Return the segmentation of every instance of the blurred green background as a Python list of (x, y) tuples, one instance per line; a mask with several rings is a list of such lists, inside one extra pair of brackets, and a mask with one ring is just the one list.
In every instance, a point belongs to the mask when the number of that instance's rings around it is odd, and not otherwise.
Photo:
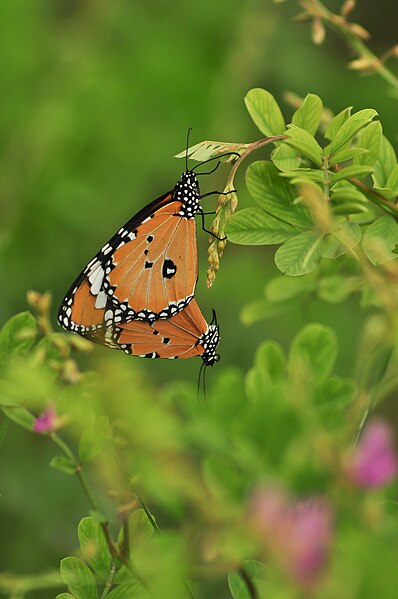
[[(57, 307), (70, 283), (103, 243), (138, 209), (173, 186), (185, 165), (172, 157), (184, 148), (187, 126), (193, 127), (191, 143), (207, 140), (250, 142), (260, 137), (246, 113), (242, 97), (252, 87), (264, 87), (273, 93), (289, 116), (293, 110), (281, 100), (287, 90), (303, 96), (310, 91), (318, 94), (335, 113), (348, 105), (378, 109), (387, 136), (396, 144), (397, 102), (377, 77), (361, 77), (344, 67), (352, 57), (341, 41), (329, 32), (324, 46), (313, 46), (307, 26), (290, 21), (298, 11), (297, 1), (275, 4), (268, 0), (221, 0), (140, 2), (133, 0), (2, 0), (0, 8), (0, 226), (1, 324), (13, 313), (26, 309), (26, 290), (52, 291), (54, 300), (54, 324)], [(74, 481), (46, 468), (53, 451), (44, 439), (32, 437), (12, 426), (0, 452), (0, 569), (26, 573), (53, 566), (76, 545), (75, 525), (87, 509)], [(238, 317), (243, 305), (261, 296), (266, 279), (276, 274), (272, 249), (228, 246), (214, 287), (208, 292), (205, 285), (207, 235), (199, 230), (200, 278), (196, 295), (206, 317), (214, 306), (220, 323), (222, 364), (248, 368), (259, 341), (272, 337), (286, 346), (303, 323), (314, 320), (334, 325), (340, 337), (340, 373), (349, 374), (355, 349), (352, 342), (360, 322), (356, 301), (335, 306), (316, 301), (293, 314), (245, 328)], [(396, 42), (397, 3), (392, 0), (371, 3), (360, 1), (352, 18), (372, 31), (372, 49), (381, 54)], [(174, 378), (197, 378), (198, 361), (135, 361), (133, 367), (159, 384)], [(221, 188), (229, 168), (225, 166), (202, 182), (202, 192)], [(110, 351), (97, 347), (89, 359), (91, 366), (106, 358)], [(242, 174), (237, 182), (241, 207), (249, 203)], [(339, 9), (341, 2), (326, 2), (329, 9)], [(110, 360), (130, 360), (126, 356), (114, 354)], [(216, 368), (207, 378), (217, 378)]]

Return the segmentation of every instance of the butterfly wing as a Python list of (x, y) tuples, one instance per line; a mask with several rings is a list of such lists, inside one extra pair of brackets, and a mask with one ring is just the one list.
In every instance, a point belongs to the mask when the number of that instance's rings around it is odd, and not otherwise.
[(167, 358), (172, 359), (193, 357), (202, 355), (206, 348), (201, 344), (201, 340), (207, 333), (209, 328), (195, 300), (192, 300), (185, 309), (166, 320), (162, 320), (152, 323), (137, 321), (132, 321), (118, 325), (114, 336), (117, 347), (130, 355), (154, 358)]
[(100, 327), (104, 315), (103, 311), (112, 301), (116, 322), (130, 320), (134, 318), (151, 321), (161, 318), (166, 318), (184, 308), (192, 299), (196, 285), (198, 268), (197, 263), (196, 232), (195, 218), (181, 217), (182, 201), (173, 199), (173, 192), (168, 192), (147, 206), (126, 223), (101, 249), (89, 263), (70, 288), (60, 307), (58, 316), (59, 324), (68, 330), (80, 333), (87, 333), (95, 327)]
[(152, 320), (167, 318), (183, 309), (192, 299), (197, 281), (198, 266), (196, 239), (196, 224), (194, 218), (185, 218), (180, 215), (181, 201), (173, 201), (159, 208), (132, 231), (128, 229), (122, 231), (123, 238), (104, 266), (104, 289), (118, 308), (123, 310), (125, 319)]

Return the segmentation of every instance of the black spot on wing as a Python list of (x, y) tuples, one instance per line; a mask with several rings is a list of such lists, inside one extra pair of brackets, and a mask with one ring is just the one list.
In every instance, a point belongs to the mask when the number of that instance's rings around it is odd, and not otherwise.
[(166, 258), (163, 263), (162, 272), (163, 279), (164, 278), (171, 279), (176, 273), (177, 269), (175, 264), (174, 263), (171, 259)]
[(147, 269), (152, 268), (153, 264), (153, 262), (147, 261), (145, 263), (145, 268)]

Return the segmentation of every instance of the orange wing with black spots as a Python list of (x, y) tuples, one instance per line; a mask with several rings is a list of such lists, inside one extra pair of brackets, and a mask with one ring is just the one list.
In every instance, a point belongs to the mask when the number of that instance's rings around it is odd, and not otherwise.
[(138, 227), (134, 230), (134, 238), (130, 239), (125, 235), (125, 239), (111, 255), (105, 265), (104, 290), (118, 308), (124, 311), (124, 319), (153, 320), (167, 318), (181, 310), (190, 302), (194, 294), (198, 272), (197, 263), (196, 224), (194, 218), (186, 218), (180, 215), (182, 202), (173, 201), (159, 209)]
[(217, 323), (207, 324), (194, 298), (185, 309), (166, 320), (159, 320), (153, 323), (134, 321), (115, 325), (113, 335), (108, 335), (113, 338), (111, 346), (120, 349), (130, 355), (151, 358), (163, 358), (174, 359), (201, 356), (206, 365), (212, 365), (220, 359), (216, 351), (219, 340), (219, 328)]
[(184, 309), (193, 298), (198, 274), (195, 215), (201, 211), (199, 186), (195, 174), (187, 170), (173, 189), (145, 207), (129, 221), (107, 242), (90, 262), (72, 285), (61, 304), (58, 315), (58, 322), (66, 329), (86, 335), (96, 327), (101, 329), (106, 311), (112, 306), (114, 323), (136, 320), (151, 322), (161, 319), (166, 319)]

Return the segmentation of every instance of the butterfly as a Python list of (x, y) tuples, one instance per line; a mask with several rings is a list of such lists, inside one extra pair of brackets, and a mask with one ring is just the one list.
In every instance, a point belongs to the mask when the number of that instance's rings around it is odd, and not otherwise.
[[(209, 356), (202, 342), (215, 325), (207, 325), (196, 302), (192, 310), (187, 310), (193, 299), (198, 276), (198, 265), (195, 215), (201, 214), (204, 231), (204, 213), (200, 199), (221, 192), (212, 192), (201, 195), (197, 176), (214, 172), (220, 163), (208, 173), (194, 173), (195, 167), (188, 170), (188, 132), (186, 158), (186, 169), (172, 190), (167, 192), (143, 208), (115, 233), (87, 265), (70, 287), (59, 308), (58, 321), (63, 328), (110, 347), (125, 349), (133, 355), (155, 354), (153, 357), (187, 357), (201, 354), (205, 362), (215, 362), (213, 354)], [(158, 349), (138, 354), (134, 332), (145, 334), (160, 334), (159, 339), (169, 339)], [(167, 321), (166, 329), (171, 328), (170, 336), (166, 331), (163, 337), (163, 325), (152, 331), (149, 326), (162, 320)], [(185, 332), (183, 348), (174, 340), (181, 340), (182, 323), (189, 327)], [(202, 162), (198, 166), (215, 159), (211, 158)], [(176, 317), (184, 311), (183, 318)], [(157, 348), (159, 344), (151, 343)], [(232, 152), (223, 155), (237, 154)], [(120, 337), (115, 336), (119, 331)]]
[(211, 173), (195, 173), (193, 169), (187, 169), (172, 190), (161, 196), (146, 206), (128, 221), (101, 249), (87, 265), (70, 287), (59, 308), (58, 321), (63, 328), (83, 335), (99, 324), (100, 312), (111, 301), (115, 309), (116, 322), (128, 322), (132, 320), (151, 322), (161, 319), (167, 319), (184, 309), (193, 299), (198, 276), (198, 264), (195, 215), (201, 214), (203, 230), (209, 232), (204, 226), (204, 213), (200, 199), (221, 192), (212, 192), (201, 195), (197, 176)]
[(96, 343), (120, 350), (129, 355), (147, 358), (166, 358), (170, 359), (185, 358), (200, 356), (206, 366), (213, 366), (220, 358), (216, 351), (220, 338), (219, 328), (214, 310), (212, 323), (208, 324), (204, 318), (195, 299), (193, 299), (185, 309), (172, 316), (168, 319), (151, 322), (135, 320), (123, 323), (115, 323), (114, 310), (111, 305), (103, 312), (103, 326), (99, 327), (89, 335), (90, 339)]

